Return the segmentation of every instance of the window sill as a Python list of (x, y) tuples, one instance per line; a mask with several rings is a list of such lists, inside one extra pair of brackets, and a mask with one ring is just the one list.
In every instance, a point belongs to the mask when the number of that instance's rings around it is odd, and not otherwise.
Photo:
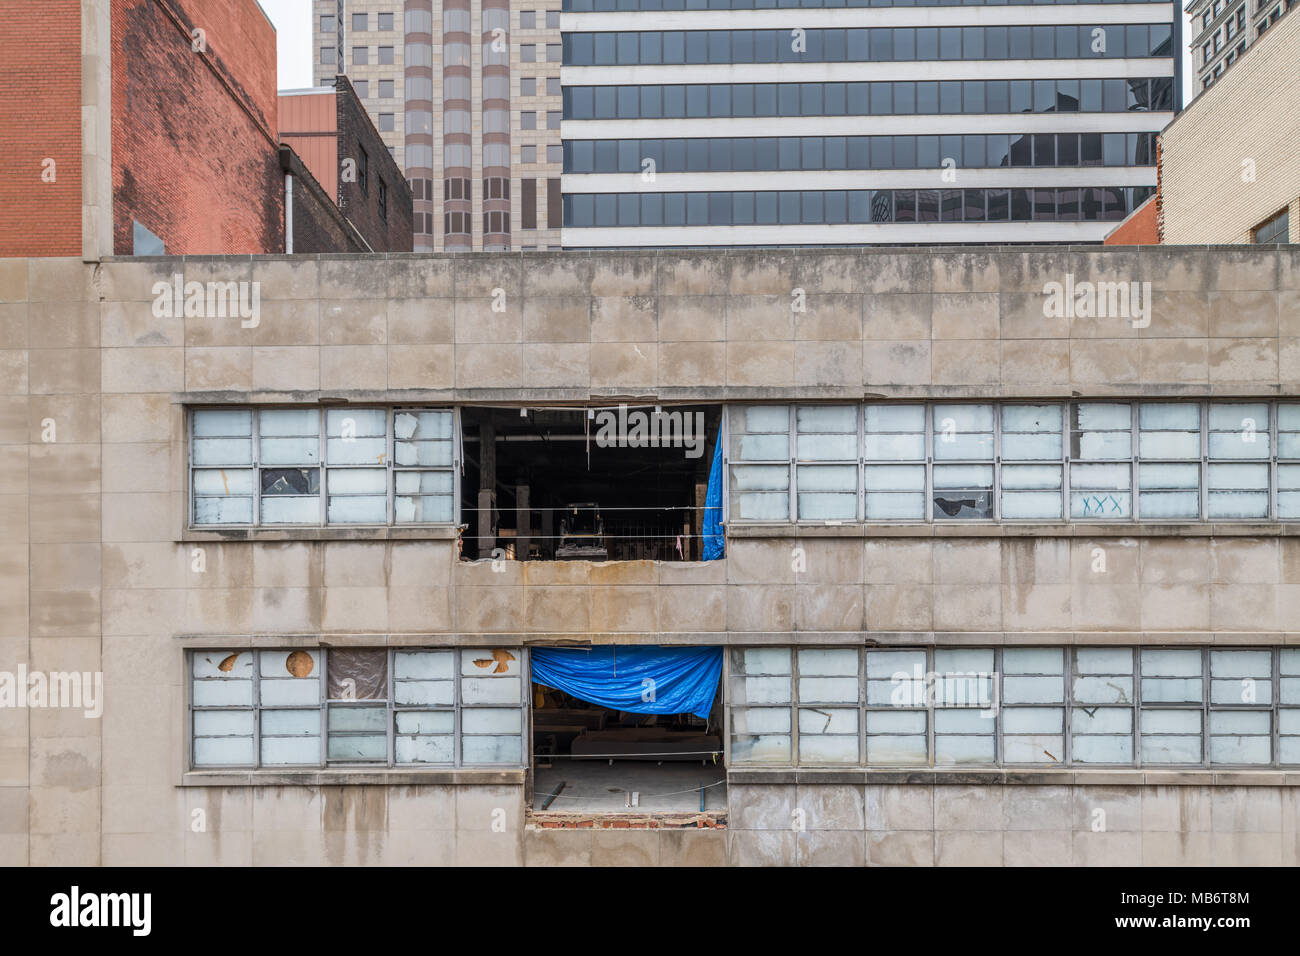
[(1242, 768), (1219, 770), (1194, 768), (1146, 769), (1111, 768), (1087, 769), (1068, 768), (1054, 769), (1015, 768), (963, 769), (944, 768), (888, 769), (843, 768), (835, 769), (783, 769), (737, 768), (728, 772), (728, 785), (803, 785), (826, 784), (851, 785), (1009, 785), (1200, 786), (1253, 786), (1300, 787), (1300, 770), (1259, 769), (1255, 770)]
[(233, 527), (185, 528), (178, 539), (182, 542), (276, 541), (395, 540), (456, 540), (460, 532), (457, 526), (431, 525), (427, 526), (362, 526), (340, 527)]
[(191, 770), (183, 773), (179, 787), (291, 786), (349, 786), (448, 785), (457, 786), (476, 785), (523, 786), (527, 772), (521, 768), (494, 769), (490, 768), (328, 768), (323, 769), (249, 770)]

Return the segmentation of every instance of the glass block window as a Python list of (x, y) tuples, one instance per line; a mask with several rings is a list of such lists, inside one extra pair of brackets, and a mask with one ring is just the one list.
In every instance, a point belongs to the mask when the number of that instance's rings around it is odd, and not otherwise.
[(523, 730), (527, 695), (523, 678), (524, 660), (521, 649), (432, 649), (314, 648), (287, 650), (227, 651), (190, 651), (191, 766), (195, 769), (244, 768), (302, 768), (330, 766), (526, 766)]
[(193, 409), (190, 420), (191, 518), (194, 525), (361, 525), (455, 523), (456, 477), (459, 454), (454, 409), (322, 408), (304, 407)]

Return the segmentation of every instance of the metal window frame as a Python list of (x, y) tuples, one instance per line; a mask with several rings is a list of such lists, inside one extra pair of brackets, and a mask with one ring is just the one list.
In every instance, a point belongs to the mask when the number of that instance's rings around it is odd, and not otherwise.
[[(302, 528), (455, 527), (461, 520), (461, 472), (464, 465), (460, 406), (385, 404), (349, 406), (321, 405), (268, 404), (264, 405), (215, 405), (189, 406), (185, 414), (187, 473), (187, 529), (198, 531), (238, 528), (292, 529)], [(316, 522), (263, 522), (262, 517), (260, 414), (264, 411), (313, 409), (318, 417), (319, 461), (312, 465), (278, 465), (283, 468), (312, 467), (319, 469), (319, 515)], [(377, 466), (370, 464), (330, 464), (328, 460), (328, 412), (349, 409), (356, 411), (383, 411), (385, 418), (385, 520), (381, 522), (330, 522), (328, 517), (329, 489), (329, 471), (334, 470), (361, 469), (376, 470)], [(452, 418), (451, 440), (452, 462), (444, 466), (397, 466), (394, 459), (396, 413), (450, 412)], [(250, 523), (198, 523), (196, 509), (199, 497), (194, 490), (195, 472), (222, 469), (248, 471), (252, 474), (252, 519)], [(196, 464), (194, 460), (195, 414), (208, 411), (247, 412), (250, 416), (250, 461), (224, 464)], [(453, 477), (451, 518), (447, 521), (397, 522), (395, 514), (396, 476), (397, 471), (450, 471)]]
[[(195, 706), (192, 689), (197, 680), (220, 682), (220, 678), (195, 678), (193, 671), (194, 656), (214, 651), (196, 647), (185, 650), (186, 678), (186, 732), (188, 736), (186, 768), (190, 771), (256, 770), (355, 769), (361, 772), (379, 767), (394, 769), (529, 769), (531, 762), (530, 660), (526, 647), (504, 648), (517, 654), (519, 662), (520, 698), (514, 703), (466, 704), (463, 699), (462, 680), (469, 676), (462, 673), (464, 655), (484, 652), (482, 648), (438, 647), (385, 647), (387, 672), (384, 699), (370, 701), (368, 706), (385, 708), (386, 760), (329, 760), (328, 713), (334, 704), (366, 706), (366, 702), (337, 700), (328, 697), (329, 648), (323, 647), (234, 649), (229, 652), (252, 654), (251, 705)], [(199, 765), (195, 758), (194, 713), (200, 711), (233, 711), (253, 714), (253, 763), (237, 765)], [(474, 763), (462, 759), (462, 714), (464, 709), (520, 710), (520, 763)], [(262, 712), (272, 710), (319, 711), (320, 761), (315, 764), (265, 764), (262, 759)], [(395, 660), (398, 652), (422, 652), (452, 654), (454, 695), (452, 705), (398, 705), (395, 700)], [(319, 661), (318, 698), (316, 704), (264, 705), (261, 698), (261, 660), (263, 653), (286, 653), (300, 649), (317, 655)], [(431, 711), (453, 711), (452, 763), (397, 763), (395, 750), (396, 740), (395, 717), (399, 711)], [(347, 650), (378, 650), (374, 648), (354, 647)]]
[[(1001, 416), (999, 412), (1000, 402), (981, 402), (941, 401), (927, 403), (927, 428), (929, 435), (926, 448), (928, 469), (928, 490), (925, 513), (927, 522), (937, 524), (995, 523), (1001, 521), (1000, 480), (1000, 469), (999, 465)], [(936, 465), (988, 466), (992, 475), (989, 488), (990, 502), (990, 515), (986, 517), (974, 517), (964, 518), (957, 516), (939, 518), (934, 515), (936, 489), (934, 474)], [(955, 431), (953, 435), (989, 435), (992, 442), (989, 459), (960, 458), (950, 459), (938, 459), (935, 454), (935, 417), (941, 407), (959, 407), (963, 405), (974, 407), (989, 407), (992, 426), (988, 432), (969, 432)]]
[[(832, 526), (848, 522), (857, 523), (863, 521), (863, 473), (862, 466), (864, 446), (864, 403), (857, 402), (848, 404), (832, 403), (813, 403), (791, 404), (791, 431), (790, 450), (791, 458), (791, 512), (793, 523), (815, 526)], [(855, 471), (855, 515), (851, 518), (805, 519), (798, 512), (798, 479), (800, 467), (853, 466)], [(804, 459), (799, 457), (798, 441), (801, 434), (798, 429), (798, 412), (805, 408), (844, 408), (853, 409), (855, 414), (854, 432), (808, 432), (809, 435), (843, 435), (854, 434), (856, 438), (856, 453), (852, 458), (838, 459)], [(846, 492), (831, 492), (838, 495)]]
[(781, 645), (776, 648), (788, 651), (790, 655), (790, 673), (750, 672), (734, 673), (732, 655), (742, 655), (750, 648), (743, 646), (730, 646), (724, 649), (724, 674), (728, 680), (742, 680), (752, 677), (772, 677), (785, 678), (789, 680), (788, 700), (784, 702), (754, 704), (747, 701), (739, 705), (733, 703), (735, 697), (731, 684), (726, 685), (724, 703), (726, 738), (724, 750), (727, 767), (733, 766), (732, 732), (733, 726), (731, 711), (734, 706), (747, 711), (760, 709), (785, 710), (790, 718), (790, 729), (787, 735), (790, 740), (790, 755), (788, 764), (759, 761), (744, 761), (733, 765), (742, 768), (756, 768), (780, 766), (797, 766), (798, 742), (796, 679), (796, 645)]

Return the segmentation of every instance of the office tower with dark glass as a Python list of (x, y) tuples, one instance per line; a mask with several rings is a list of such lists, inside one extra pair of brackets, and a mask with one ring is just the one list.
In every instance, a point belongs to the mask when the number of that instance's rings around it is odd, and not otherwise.
[(1155, 190), (1155, 137), (1180, 107), (1180, 19), (1172, 3), (935, 3), (883, 0), (743, 0), (565, 0), (561, 21), (563, 49), (564, 243), (565, 248), (922, 243), (1095, 243)]

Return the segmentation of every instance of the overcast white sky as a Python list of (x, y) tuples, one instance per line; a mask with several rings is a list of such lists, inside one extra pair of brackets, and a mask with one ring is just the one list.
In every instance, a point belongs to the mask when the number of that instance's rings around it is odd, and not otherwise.
[[(275, 25), (278, 33), (278, 84), (280, 89), (302, 88), (312, 86), (312, 29), (311, 18), (312, 0), (257, 0)], [(1185, 46), (1191, 31), (1185, 27), (1183, 39), (1184, 104), (1192, 100), (1192, 68), (1189, 49)]]

